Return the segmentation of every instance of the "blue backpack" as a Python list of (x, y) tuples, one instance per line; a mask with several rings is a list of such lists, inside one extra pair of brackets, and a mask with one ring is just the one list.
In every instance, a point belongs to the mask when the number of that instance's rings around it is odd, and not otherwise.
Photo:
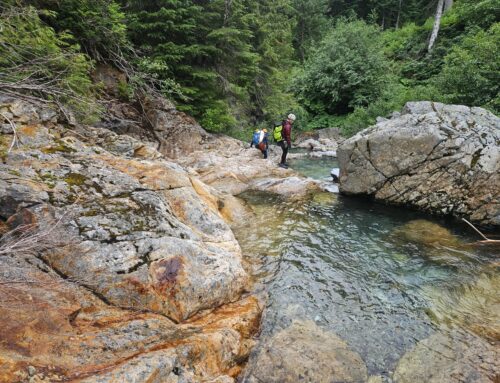
[(252, 142), (252, 144), (256, 146), (259, 144), (260, 136), (260, 130), (258, 130), (253, 133)]

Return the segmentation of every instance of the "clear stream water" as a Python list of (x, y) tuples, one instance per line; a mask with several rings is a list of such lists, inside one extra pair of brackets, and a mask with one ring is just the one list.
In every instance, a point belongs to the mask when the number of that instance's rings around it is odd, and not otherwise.
[[(479, 239), (469, 228), (457, 221), (433, 218), (414, 211), (377, 204), (365, 199), (348, 197), (329, 193), (321, 193), (306, 201), (285, 201), (274, 195), (263, 193), (247, 193), (242, 196), (255, 211), (255, 219), (242, 228), (236, 229), (236, 233), (245, 254), (253, 260), (256, 278), (269, 294), (262, 324), (262, 334), (266, 336), (288, 326), (293, 319), (309, 319), (340, 336), (362, 357), (370, 373), (386, 376), (394, 369), (400, 357), (420, 340), (437, 331), (446, 331), (455, 327), (473, 329), (475, 333), (490, 340), (498, 335), (499, 306), (498, 247), (470, 245)], [(291, 167), (307, 176), (320, 179), (328, 178), (330, 169), (336, 166), (335, 159), (304, 159), (290, 160)]]

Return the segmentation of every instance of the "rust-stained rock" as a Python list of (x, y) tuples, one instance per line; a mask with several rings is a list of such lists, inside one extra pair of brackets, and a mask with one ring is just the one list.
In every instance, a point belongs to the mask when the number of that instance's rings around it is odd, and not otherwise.
[[(164, 158), (151, 144), (101, 128), (75, 126), (70, 130), (57, 123), (57, 114), (46, 112), (42, 106), (0, 97), (0, 109), (9, 115), (18, 128), (19, 144), (1, 158), (4, 162), (0, 167), (0, 232), (31, 223), (40, 230), (54, 234), (54, 241), (32, 249), (0, 257), (0, 382), (47, 382), (70, 381), (101, 382), (233, 382), (249, 354), (259, 322), (261, 309), (253, 297), (241, 298), (250, 281), (243, 267), (241, 250), (228, 224), (231, 204), (238, 207), (238, 200), (225, 192), (210, 187), (197, 177), (197, 173)], [(2, 148), (13, 136), (12, 132), (2, 130)], [(155, 120), (158, 127), (165, 123), (168, 116), (160, 113)], [(208, 135), (200, 132), (200, 141)]]
[(65, 281), (48, 269), (47, 272), (40, 270), (45, 265), (33, 257), (27, 261), (4, 257), (0, 259), (0, 315), (2, 319), (0, 330), (0, 383), (22, 382), (27, 378), (28, 366), (33, 366), (41, 376), (51, 382), (64, 381), (109, 382), (146, 382), (148, 378), (156, 376), (162, 382), (181, 376), (188, 382), (198, 382), (232, 374), (237, 366), (248, 356), (248, 340), (255, 334), (259, 321), (260, 309), (255, 298), (250, 297), (234, 304), (226, 305), (206, 315), (200, 315), (185, 324), (178, 325), (162, 316), (149, 313), (126, 310), (107, 305), (88, 291), (71, 282)]

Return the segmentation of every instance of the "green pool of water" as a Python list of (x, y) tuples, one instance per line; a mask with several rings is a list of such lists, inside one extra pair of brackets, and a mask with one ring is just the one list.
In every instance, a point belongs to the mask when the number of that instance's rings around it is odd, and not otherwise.
[[(422, 339), (437, 331), (447, 331), (453, 328), (463, 328), (489, 340), (498, 337), (498, 307), (499, 300), (498, 255), (497, 248), (470, 245), (479, 238), (460, 222), (441, 219), (434, 219), (413, 211), (376, 204), (366, 199), (348, 197), (324, 193), (302, 202), (282, 200), (278, 197), (263, 193), (247, 193), (242, 196), (254, 210), (255, 218), (244, 226), (235, 230), (245, 255), (258, 261), (255, 274), (265, 284), (269, 297), (262, 325), (263, 337), (289, 325), (293, 319), (311, 319), (323, 328), (333, 331), (347, 342), (351, 348), (361, 355), (371, 374), (389, 375), (402, 355)], [(310, 176), (327, 177), (335, 162), (330, 159), (300, 159), (289, 161), (292, 167)]]
[(297, 158), (293, 158), (288, 161), (290, 167), (305, 176), (321, 180), (331, 180), (330, 172), (332, 168), (338, 168), (338, 162), (336, 158), (330, 157), (311, 158), (307, 156)]

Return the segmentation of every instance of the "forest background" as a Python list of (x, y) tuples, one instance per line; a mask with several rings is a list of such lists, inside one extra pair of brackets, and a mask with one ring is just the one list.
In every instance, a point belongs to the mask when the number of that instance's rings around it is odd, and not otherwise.
[(72, 112), (83, 122), (95, 121), (104, 112), (102, 87), (91, 80), (91, 73), (98, 64), (109, 64), (123, 71), (127, 78), (120, 83), (120, 100), (133, 102), (141, 92), (155, 91), (174, 101), (178, 108), (196, 118), (205, 129), (245, 138), (254, 127), (270, 127), (291, 111), (298, 116), (297, 127), (302, 130), (331, 127), (339, 127), (345, 135), (350, 135), (372, 124), (377, 116), (387, 116), (411, 100), (428, 100), (484, 107), (498, 114), (500, 110), (499, 86), (500, 0), (148, 0), (2, 0), (0, 7), (0, 90), (7, 93), (51, 101)]

